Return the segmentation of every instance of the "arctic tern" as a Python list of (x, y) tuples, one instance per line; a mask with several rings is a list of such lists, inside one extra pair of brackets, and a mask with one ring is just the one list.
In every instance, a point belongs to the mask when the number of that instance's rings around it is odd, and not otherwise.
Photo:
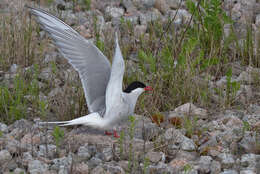
[[(125, 66), (121, 51), (118, 42), (117, 33), (115, 40), (115, 50), (112, 66), (109, 61), (97, 47), (78, 33), (68, 25), (56, 17), (41, 9), (26, 6), (30, 11), (31, 14), (35, 16), (42, 29), (47, 32), (54, 42), (60, 52), (68, 61), (78, 73), (83, 87), (89, 114), (69, 121), (51, 122), (43, 122), (41, 123), (59, 124), (59, 126), (84, 125), (105, 130), (111, 130), (113, 127), (113, 133), (114, 137), (119, 137), (114, 127), (121, 121), (126, 120), (129, 116), (133, 114), (138, 97), (145, 91), (153, 90), (152, 88), (139, 81), (132, 82), (123, 92), (122, 87)], [(113, 134), (106, 131), (107, 136)]]

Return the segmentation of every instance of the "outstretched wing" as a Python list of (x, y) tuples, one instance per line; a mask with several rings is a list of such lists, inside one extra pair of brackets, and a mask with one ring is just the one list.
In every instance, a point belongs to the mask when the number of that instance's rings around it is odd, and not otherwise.
[(54, 41), (59, 50), (62, 54), (74, 68), (78, 71), (84, 90), (86, 101), (90, 112), (96, 112), (105, 109), (105, 99), (106, 89), (110, 76), (111, 70), (111, 66), (109, 61), (95, 45), (88, 41), (69, 26), (59, 19), (43, 10), (29, 7), (31, 13), (37, 17), (37, 21), (41, 24), (42, 29), (49, 33), (50, 36)]
[(106, 109), (112, 108), (112, 106), (114, 106), (119, 102), (121, 101), (123, 79), (125, 67), (124, 61), (118, 42), (118, 38), (116, 33), (115, 46), (115, 52), (112, 65), (111, 72), (109, 80), (106, 91)]

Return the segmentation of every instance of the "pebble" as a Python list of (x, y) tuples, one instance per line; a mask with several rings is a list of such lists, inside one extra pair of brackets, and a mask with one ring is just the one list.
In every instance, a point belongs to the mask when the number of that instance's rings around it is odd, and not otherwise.
[(222, 153), (218, 155), (217, 158), (221, 161), (222, 167), (222, 168), (227, 169), (232, 168), (235, 163), (235, 161), (233, 155), (228, 153)]
[(158, 163), (162, 158), (162, 154), (159, 152), (154, 152), (150, 151), (146, 154), (146, 158), (150, 160), (150, 162), (154, 163)]
[(2, 166), (10, 161), (12, 158), (11, 154), (6, 150), (1, 150), (0, 153), (0, 166)]
[(8, 126), (5, 124), (0, 122), (0, 131), (3, 133), (7, 133), (8, 131)]
[(46, 172), (48, 169), (48, 165), (38, 160), (33, 160), (29, 162), (28, 165), (28, 170), (30, 174), (38, 174)]

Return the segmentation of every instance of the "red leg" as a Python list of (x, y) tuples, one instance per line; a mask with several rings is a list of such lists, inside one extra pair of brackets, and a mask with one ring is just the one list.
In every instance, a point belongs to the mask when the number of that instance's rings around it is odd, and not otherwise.
[(114, 130), (113, 133), (115, 138), (120, 138), (120, 136), (118, 135), (116, 130)]
[(108, 136), (112, 135), (112, 133), (107, 131), (105, 131), (105, 135), (110, 135)]

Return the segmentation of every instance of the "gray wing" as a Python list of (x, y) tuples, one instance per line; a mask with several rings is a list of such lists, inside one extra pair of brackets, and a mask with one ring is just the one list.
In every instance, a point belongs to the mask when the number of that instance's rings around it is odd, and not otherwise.
[(119, 46), (118, 41), (117, 35), (116, 33), (115, 46), (115, 54), (113, 60), (110, 77), (109, 80), (106, 91), (106, 110), (108, 110), (114, 106), (117, 106), (121, 100), (122, 94), (122, 89), (123, 79), (125, 67), (124, 60)]
[(101, 110), (105, 108), (105, 97), (106, 89), (109, 79), (111, 70), (111, 66), (109, 61), (95, 45), (88, 41), (79, 34), (76, 31), (59, 19), (43, 10), (29, 7), (31, 13), (37, 17), (37, 21), (41, 24), (42, 29), (49, 33), (50, 36), (54, 41), (59, 50), (62, 54), (74, 68), (78, 71), (84, 90), (86, 101), (90, 112), (96, 112)]

